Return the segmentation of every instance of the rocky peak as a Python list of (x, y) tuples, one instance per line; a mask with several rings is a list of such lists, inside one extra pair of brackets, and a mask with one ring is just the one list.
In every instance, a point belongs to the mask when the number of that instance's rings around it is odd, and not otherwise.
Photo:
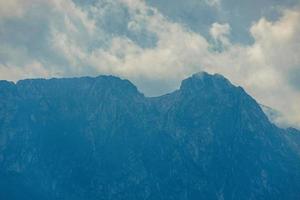
[(194, 74), (190, 77), (182, 81), (181, 85), (180, 90), (187, 91), (191, 91), (210, 90), (214, 90), (221, 91), (227, 89), (231, 89), (235, 87), (223, 76), (219, 74), (213, 74), (213, 75), (206, 72), (200, 72), (195, 74)]

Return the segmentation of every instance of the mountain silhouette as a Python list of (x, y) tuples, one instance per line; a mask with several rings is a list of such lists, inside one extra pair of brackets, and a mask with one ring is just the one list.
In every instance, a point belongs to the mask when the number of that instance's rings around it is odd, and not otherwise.
[(267, 199), (300, 199), (300, 132), (295, 129), (281, 129), (269, 121), (258, 103), (241, 88), (234, 85), (221, 75), (202, 72), (183, 80), (179, 89), (171, 93), (157, 97), (145, 97), (131, 82), (112, 76), (106, 76), (74, 78), (22, 80), (16, 83), (0, 81), (0, 199), (7, 200), (52, 200), (56, 199), (67, 200), (136, 200), (167, 200), (230, 199), (234, 200)]

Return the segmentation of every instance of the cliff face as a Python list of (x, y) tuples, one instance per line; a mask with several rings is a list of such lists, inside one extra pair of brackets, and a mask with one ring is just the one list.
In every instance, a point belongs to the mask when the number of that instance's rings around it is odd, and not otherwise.
[(110, 76), (101, 76), (94, 78), (55, 79), (47, 80), (42, 79), (21, 81), (16, 84), (0, 81), (0, 176), (0, 199), (72, 199), (77, 200), (98, 199), (181, 199), (300, 199), (300, 160), (298, 131), (293, 129), (283, 130), (270, 123), (258, 104), (241, 88), (233, 85), (221, 75), (212, 75), (205, 73), (198, 73), (183, 81), (180, 89), (170, 94), (153, 98), (144, 97), (129, 81)]

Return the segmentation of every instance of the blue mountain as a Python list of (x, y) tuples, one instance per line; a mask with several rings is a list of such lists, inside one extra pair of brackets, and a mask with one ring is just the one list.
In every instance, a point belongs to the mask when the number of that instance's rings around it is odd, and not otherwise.
[(15, 84), (11, 82), (0, 81), (0, 200), (52, 200), (56, 199), (65, 200), (133, 200), (137, 199), (158, 200), (230, 199), (234, 200), (267, 199), (300, 199), (300, 132), (295, 129), (281, 129), (269, 121), (258, 103), (241, 88), (231, 84), (229, 80), (218, 74), (213, 75), (203, 72), (183, 80), (179, 89), (169, 94), (157, 97), (145, 97), (130, 81), (111, 76), (72, 78), (22, 80)]

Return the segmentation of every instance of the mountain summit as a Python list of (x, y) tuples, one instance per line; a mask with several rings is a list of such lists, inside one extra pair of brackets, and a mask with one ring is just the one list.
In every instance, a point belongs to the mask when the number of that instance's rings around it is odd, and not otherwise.
[(295, 129), (284, 130), (277, 127), (268, 120), (258, 103), (240, 87), (236, 87), (221, 75), (202, 72), (183, 80), (180, 89), (169, 94), (152, 98), (145, 97), (131, 82), (112, 76), (104, 76), (46, 80), (42, 79), (20, 81), (16, 84), (4, 81), (0, 81), (0, 199), (47, 200), (61, 199), (84, 200), (151, 199), (155, 200), (232, 199), (240, 200), (253, 199), (300, 199), (300, 170), (299, 132)]

